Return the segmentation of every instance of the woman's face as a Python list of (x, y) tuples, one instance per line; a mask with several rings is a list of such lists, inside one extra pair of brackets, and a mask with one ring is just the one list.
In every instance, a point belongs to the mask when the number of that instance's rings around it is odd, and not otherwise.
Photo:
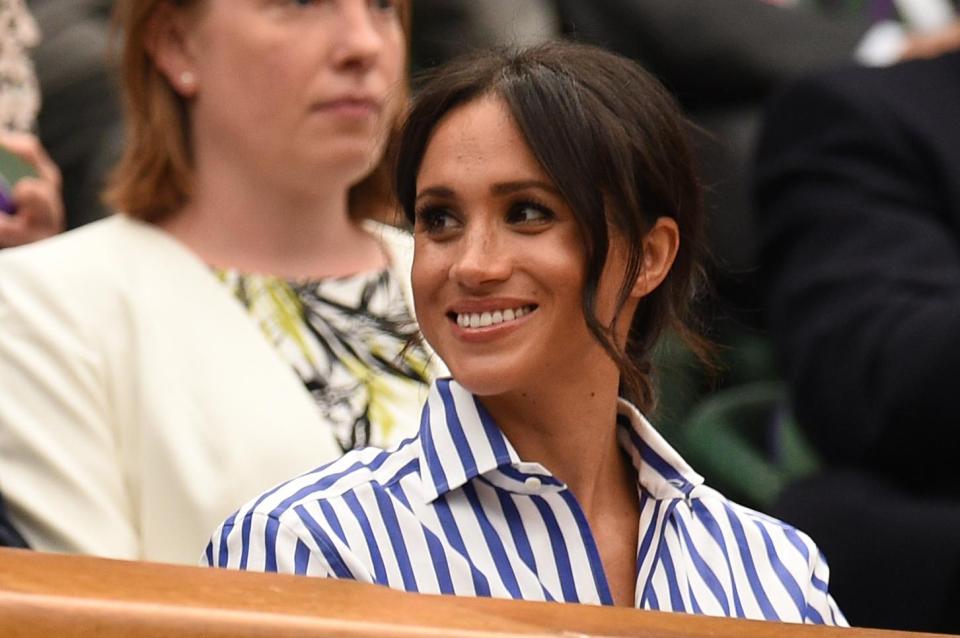
[[(426, 149), (417, 180), (414, 264), (412, 278), (417, 316), (423, 333), (460, 383), (479, 396), (499, 395), (542, 385), (544, 379), (560, 379), (565, 374), (582, 375), (588, 370), (611, 369), (613, 363), (586, 326), (580, 300), (584, 283), (584, 251), (576, 219), (527, 146), (511, 115), (499, 98), (484, 97), (453, 110), (439, 122)], [(608, 323), (613, 317), (619, 281), (606, 273), (624, 272), (619, 250), (613, 250), (598, 293), (597, 313), (600, 320)]]
[[(397, 89), (403, 85), (405, 62), (405, 41), (396, 0), (204, 0), (191, 21), (184, 21), (181, 67), (165, 70), (176, 88), (190, 97), (195, 148), (214, 155), (218, 162), (235, 162), (279, 179), (320, 180), (330, 177), (361, 179), (380, 158), (387, 132), (400, 106)], [(182, 86), (183, 71), (192, 74), (193, 86)]]

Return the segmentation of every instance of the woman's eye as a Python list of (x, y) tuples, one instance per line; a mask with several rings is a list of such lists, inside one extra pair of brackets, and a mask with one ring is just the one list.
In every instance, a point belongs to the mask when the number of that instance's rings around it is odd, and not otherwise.
[(556, 217), (549, 208), (539, 204), (528, 202), (522, 202), (512, 206), (508, 212), (507, 219), (510, 223), (524, 225), (537, 225), (547, 223)]
[(415, 230), (427, 233), (433, 235), (441, 235), (457, 228), (459, 223), (455, 216), (447, 209), (438, 207), (436, 208), (429, 208), (417, 211), (416, 215)]
[(385, 12), (395, 11), (398, 8), (399, 0), (370, 0), (370, 4), (372, 8), (378, 11)]
[[(369, 0), (369, 4), (370, 8), (377, 12), (388, 13), (394, 12), (399, 8), (400, 0)], [(314, 5), (322, 4), (325, 0), (291, 0), (291, 3), (297, 6), (304, 7)]]

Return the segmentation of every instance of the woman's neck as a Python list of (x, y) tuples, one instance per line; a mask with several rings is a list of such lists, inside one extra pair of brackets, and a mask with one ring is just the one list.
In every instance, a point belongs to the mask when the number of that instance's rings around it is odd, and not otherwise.
[(299, 279), (339, 276), (385, 267), (387, 259), (378, 243), (350, 217), (347, 206), (348, 184), (315, 184), (307, 188), (294, 188), (223, 170), (204, 170), (199, 165), (195, 175), (194, 195), (184, 207), (159, 225), (184, 243), (204, 261), (213, 266)]
[(596, 375), (581, 375), (579, 382), (567, 384), (542, 384), (546, 386), (505, 396), (480, 398), (482, 402), (494, 418), (523, 460), (541, 463), (555, 476), (569, 486), (590, 519), (592, 511), (609, 506), (611, 496), (630, 498), (635, 501), (635, 472), (620, 448), (616, 423), (617, 411), (617, 382), (602, 381), (603, 373)]
[(640, 517), (636, 471), (619, 446), (616, 422), (617, 404), (617, 374), (610, 379), (609, 370), (603, 371), (591, 366), (586, 366), (567, 384), (554, 379), (533, 390), (511, 396), (487, 397), (481, 399), (522, 459), (541, 463), (557, 478), (567, 484), (587, 518), (615, 604), (630, 607), (635, 606), (636, 562)]

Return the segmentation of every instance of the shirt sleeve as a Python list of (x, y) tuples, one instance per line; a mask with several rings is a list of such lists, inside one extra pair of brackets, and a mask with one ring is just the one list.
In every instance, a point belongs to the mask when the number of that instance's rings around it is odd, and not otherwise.
[(200, 562), (208, 566), (241, 570), (283, 573), (373, 582), (372, 576), (346, 545), (322, 523), (310, 518), (305, 521), (293, 509), (279, 516), (254, 510), (236, 514), (225, 521), (213, 534)]
[(806, 595), (807, 607), (804, 620), (809, 624), (822, 624), (848, 627), (849, 624), (828, 590), (829, 569), (823, 556), (814, 546), (815, 554)]
[(14, 526), (34, 549), (132, 559), (140, 558), (140, 541), (134, 526), (135, 513), (119, 458), (123, 443), (118, 433), (107, 363), (102, 352), (74, 314), (68, 284), (45, 275), (39, 276), (27, 261), (4, 261), (0, 267), (0, 463), (0, 485)]

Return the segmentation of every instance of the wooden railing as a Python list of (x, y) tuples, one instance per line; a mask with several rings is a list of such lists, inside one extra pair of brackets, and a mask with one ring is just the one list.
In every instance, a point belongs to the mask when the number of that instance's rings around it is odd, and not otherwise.
[(23, 550), (0, 549), (0, 636), (7, 638), (63, 637), (69, 638), (134, 636), (164, 638), (225, 637), (299, 638), (328, 637), (450, 638), (565, 637), (593, 636), (626, 637), (808, 638), (918, 637), (922, 634), (860, 629), (848, 630), (577, 605), (415, 595), (359, 583), (270, 574), (239, 573), (231, 571), (36, 553)]

